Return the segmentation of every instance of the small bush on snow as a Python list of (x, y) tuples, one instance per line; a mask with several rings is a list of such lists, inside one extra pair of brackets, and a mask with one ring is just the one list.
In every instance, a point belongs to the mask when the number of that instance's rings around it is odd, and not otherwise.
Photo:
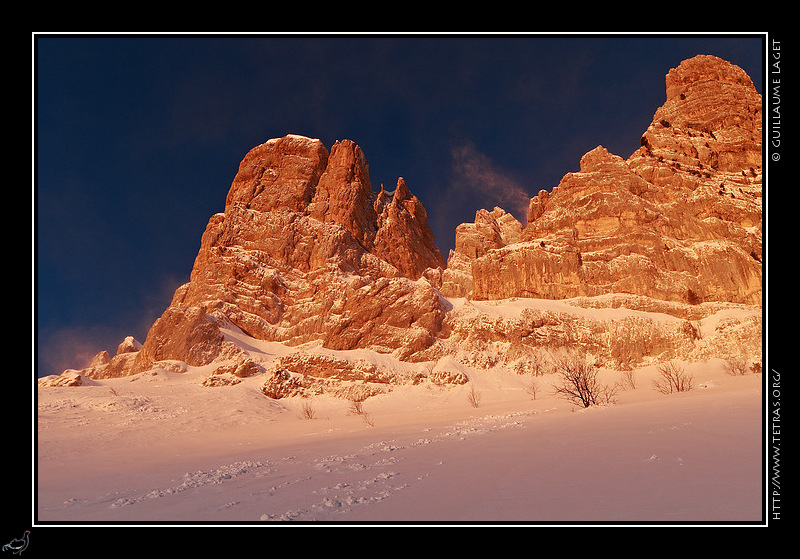
[(654, 382), (654, 388), (663, 394), (668, 394), (676, 392), (685, 392), (691, 390), (693, 386), (693, 379), (692, 375), (685, 373), (681, 366), (673, 362), (668, 362), (658, 366), (659, 377)]
[(582, 357), (564, 357), (556, 363), (555, 368), (558, 380), (554, 387), (555, 395), (567, 400), (571, 403), (586, 408), (593, 405), (606, 405), (614, 403), (618, 385), (608, 386), (601, 383), (598, 378), (598, 371), (594, 366), (589, 364)]

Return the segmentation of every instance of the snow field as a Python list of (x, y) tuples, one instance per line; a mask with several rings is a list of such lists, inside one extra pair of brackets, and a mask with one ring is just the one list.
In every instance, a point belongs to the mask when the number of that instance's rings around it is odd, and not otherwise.
[[(335, 523), (580, 522), (748, 522), (761, 520), (763, 476), (761, 375), (734, 376), (724, 374), (721, 361), (684, 365), (696, 380), (691, 392), (664, 395), (651, 388), (655, 367), (636, 371), (637, 388), (619, 391), (615, 405), (578, 409), (551, 394), (552, 375), (533, 377), (498, 371), (467, 370), (482, 403), (476, 408), (467, 402), (468, 385), (442, 389), (428, 385), (394, 387), (392, 393), (367, 399), (363, 408), (370, 421), (351, 412), (348, 402), (326, 397), (311, 398), (315, 419), (303, 419), (301, 398), (272, 401), (259, 392), (260, 377), (246, 379), (237, 386), (209, 388), (198, 385), (208, 371), (142, 373), (136, 378), (109, 379), (82, 386), (38, 389), (37, 521), (45, 522), (119, 523), (200, 521), (214, 523), (331, 522)], [(541, 385), (535, 400), (525, 387), (532, 379)], [(617, 371), (602, 371), (604, 382), (620, 378)]]

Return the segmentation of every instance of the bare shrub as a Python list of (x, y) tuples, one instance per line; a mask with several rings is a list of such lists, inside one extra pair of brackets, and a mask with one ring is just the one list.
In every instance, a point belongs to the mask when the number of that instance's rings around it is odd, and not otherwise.
[(636, 388), (635, 370), (628, 370), (622, 372), (622, 380), (620, 381), (620, 385), (623, 390), (632, 390)]
[(598, 379), (598, 370), (593, 366), (587, 363), (583, 359), (576, 357), (562, 358), (556, 363), (555, 369), (559, 379), (554, 387), (555, 395), (565, 399), (574, 404), (586, 408), (593, 405), (605, 405), (613, 403), (618, 387), (617, 385), (611, 386), (603, 385)]
[(373, 426), (374, 422), (364, 409), (363, 404), (363, 399), (352, 399), (350, 402), (350, 406), (349, 411), (354, 415), (361, 416), (365, 423), (369, 426)]
[(673, 362), (668, 362), (658, 366), (659, 377), (654, 382), (654, 388), (662, 394), (670, 394), (676, 392), (685, 392), (691, 390), (693, 386), (693, 379), (692, 375), (685, 373), (681, 366)]
[(547, 373), (547, 367), (548, 363), (544, 356), (538, 353), (534, 353), (530, 359), (530, 370), (533, 376), (541, 376)]
[(539, 388), (538, 384), (534, 379), (526, 388), (526, 392), (530, 395), (531, 395), (533, 400), (536, 400), (538, 393)]
[(724, 369), (727, 374), (735, 376), (745, 375), (748, 370), (748, 362), (744, 359), (736, 358), (732, 358), (727, 360), (723, 366)]
[(306, 419), (314, 419), (316, 415), (316, 412), (313, 406), (312, 402), (305, 400), (301, 407), (301, 418)]
[(354, 415), (362, 415), (365, 413), (363, 407), (363, 400), (358, 399), (350, 400), (350, 406), (349, 411)]
[(762, 364), (759, 362), (753, 362), (751, 366), (751, 372), (754, 374), (761, 374), (762, 372)]
[(523, 375), (542, 376), (548, 373), (549, 367), (548, 359), (543, 355), (539, 353), (532, 353), (525, 358), (517, 362), (514, 366), (514, 371), (518, 374)]
[(474, 386), (470, 385), (470, 390), (467, 395), (467, 399), (471, 406), (475, 408), (480, 407), (481, 396), (480, 392), (476, 391)]

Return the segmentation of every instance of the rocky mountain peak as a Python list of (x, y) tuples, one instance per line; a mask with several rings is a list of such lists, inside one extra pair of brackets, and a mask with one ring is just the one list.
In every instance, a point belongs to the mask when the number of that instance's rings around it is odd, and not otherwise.
[(329, 153), (321, 141), (296, 135), (289, 135), (282, 138), (273, 139), (251, 149), (241, 162), (227, 195), (225, 205), (226, 211), (236, 204), (256, 211), (267, 212), (276, 209), (304, 212), (311, 201), (321, 176), (327, 167)]
[(226, 199), (225, 212), (212, 216), (203, 235), (189, 283), (177, 289), (171, 305), (153, 325), (138, 356), (135, 371), (156, 362), (174, 358), (195, 365), (207, 363), (235, 349), (225, 342), (220, 330), (232, 326), (255, 338), (297, 344), (319, 339), (327, 348), (342, 349), (372, 346), (406, 354), (430, 345), (444, 315), (440, 301), (432, 285), (415, 281), (429, 268), (443, 268), (446, 262), (434, 244), (424, 207), (400, 177), (393, 195), (373, 191), (366, 158), (360, 147), (349, 139), (336, 142), (329, 152), (319, 140), (291, 134), (256, 146), (243, 158)]
[(666, 90), (667, 102), (676, 96), (683, 99), (688, 95), (697, 91), (708, 85), (715, 89), (724, 86), (740, 87), (749, 91), (756, 91), (751, 79), (744, 70), (739, 67), (713, 55), (698, 55), (690, 59), (684, 61), (678, 66), (667, 73), (666, 78)]
[(326, 168), (316, 186), (316, 191), (309, 207), (309, 216), (323, 222), (335, 223), (345, 228), (363, 245), (369, 246), (376, 231), (375, 227), (376, 215), (372, 203), (374, 196), (368, 172), (368, 164), (360, 147), (350, 140), (344, 140), (335, 143), (331, 150)]
[[(666, 99), (641, 137), (641, 146), (626, 159), (599, 145), (582, 156), (579, 171), (565, 174), (557, 186), (531, 197), (525, 224), (501, 208), (477, 209), (473, 223), (460, 224), (447, 263), (435, 246), (425, 207), (401, 176), (393, 190), (373, 190), (365, 153), (351, 140), (338, 141), (328, 150), (320, 140), (292, 134), (257, 145), (244, 156), (227, 194), (224, 211), (209, 218), (188, 283), (178, 288), (169, 306), (151, 328), (143, 345), (127, 339), (114, 357), (100, 354), (90, 368), (73, 374), (96, 378), (128, 375), (157, 367), (177, 369), (221, 362), (219, 370), (264, 372), (235, 337), (279, 342), (288, 347), (320, 347), (330, 352), (365, 349), (401, 360), (433, 362), (454, 356), (475, 367), (489, 368), (500, 362), (524, 371), (544, 353), (578, 347), (610, 366), (630, 367), (645, 359), (700, 358), (746, 353), (760, 360), (760, 309), (762, 293), (762, 103), (750, 79), (741, 69), (717, 57), (699, 55), (666, 73)], [(302, 371), (317, 370), (322, 379), (335, 370), (349, 378), (391, 378), (391, 374), (315, 359), (293, 359), (271, 380), (279, 384), (273, 395), (303, 385)], [(624, 308), (630, 309), (613, 320), (588, 310)], [(491, 301), (515, 301), (513, 312), (495, 311)], [(217, 378), (207, 386), (226, 384)]]
[[(718, 172), (745, 173), (754, 178), (760, 173), (763, 111), (761, 98), (751, 80), (741, 68), (713, 56), (700, 55), (684, 62), (666, 75), (667, 100), (656, 112), (652, 122), (641, 138), (642, 147), (630, 157), (633, 167), (648, 166), (653, 168), (652, 172), (641, 170), (641, 174), (648, 180), (662, 186), (671, 180), (673, 175), (686, 175), (680, 172), (681, 166), (688, 166), (698, 178), (710, 178), (709, 174)], [(648, 160), (655, 160), (659, 163), (636, 161), (640, 156)], [(690, 179), (687, 186), (694, 182)]]
[(519, 243), (498, 243), (498, 229), (479, 211), (474, 224), (461, 224), (457, 229), (456, 250), (450, 256), (442, 290), (447, 294), (465, 295), (478, 299), (501, 299), (511, 297), (564, 298), (619, 293), (626, 293), (679, 302), (723, 301), (759, 304), (761, 296), (761, 97), (744, 71), (721, 59), (702, 55), (686, 61), (666, 75), (667, 102), (656, 110), (653, 121), (642, 137), (642, 146), (626, 160), (599, 145), (580, 159), (580, 171), (566, 174), (552, 192), (542, 191), (531, 199), (525, 229)]

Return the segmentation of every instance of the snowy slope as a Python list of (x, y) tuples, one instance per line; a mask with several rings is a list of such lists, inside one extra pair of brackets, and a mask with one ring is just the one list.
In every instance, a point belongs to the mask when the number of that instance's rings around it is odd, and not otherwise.
[[(286, 521), (344, 522), (432, 522), (759, 521), (762, 515), (762, 406), (761, 375), (730, 376), (723, 371), (723, 361), (685, 365), (696, 381), (691, 392), (663, 395), (652, 388), (656, 368), (636, 370), (636, 388), (619, 391), (615, 405), (579, 410), (551, 394), (553, 375), (530, 377), (499, 369), (483, 371), (460, 365), (471, 383), (443, 389), (430, 384), (395, 386), (391, 393), (366, 399), (362, 415), (353, 413), (349, 402), (329, 397), (268, 399), (259, 390), (263, 379), (256, 375), (234, 386), (210, 388), (200, 384), (210, 371), (199, 368), (180, 373), (158, 370), (123, 378), (92, 381), (83, 386), (38, 388), (37, 522), (197, 521), (251, 523)], [(259, 351), (279, 356), (290, 348), (248, 340)], [(603, 382), (619, 382), (622, 373), (602, 370)], [(467, 402), (471, 386), (480, 396), (479, 408)], [(313, 407), (314, 419), (303, 417), (305, 403)], [(528, 389), (534, 380), (538, 386), (535, 400)]]

